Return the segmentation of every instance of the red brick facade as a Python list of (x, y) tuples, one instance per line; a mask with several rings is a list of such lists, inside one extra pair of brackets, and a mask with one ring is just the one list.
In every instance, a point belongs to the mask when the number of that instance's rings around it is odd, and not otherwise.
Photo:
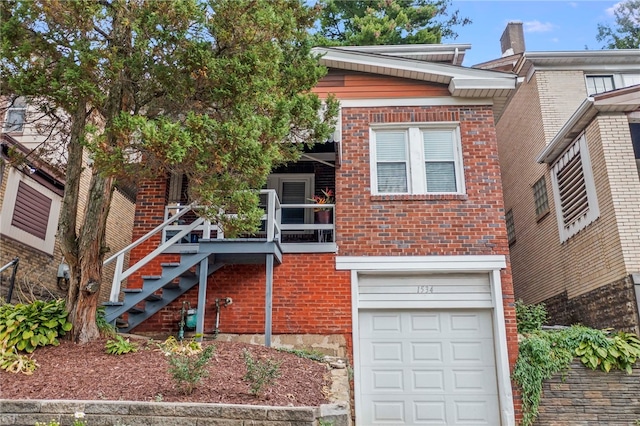
[[(510, 369), (514, 368), (518, 349), (513, 295), (496, 138), (491, 106), (445, 106), (441, 107), (342, 108), (342, 164), (336, 168), (336, 233), (340, 256), (504, 255), (507, 260), (507, 268), (501, 272), (501, 277)], [(369, 131), (371, 123), (421, 123), (435, 121), (459, 122), (466, 194), (441, 196), (435, 195), (381, 196), (371, 194)], [(335, 254), (286, 254), (281, 265), (275, 266), (273, 285), (273, 334), (342, 334), (352, 348), (351, 276), (349, 271), (335, 271)], [(210, 333), (215, 329), (215, 299), (229, 297), (234, 301), (232, 305), (221, 309), (220, 332), (244, 334), (264, 332), (265, 302), (265, 265), (235, 265), (223, 267), (209, 278), (206, 303), (205, 332)], [(140, 186), (134, 240), (162, 222), (166, 196), (166, 179), (162, 178)], [(197, 306), (197, 287), (136, 328), (137, 332), (174, 333), (178, 330), (179, 313), (184, 299)], [(139, 275), (160, 274), (160, 262), (169, 262), (169, 257), (155, 259), (146, 269), (129, 280), (132, 287), (139, 285)], [(132, 259), (139, 259), (159, 244), (157, 237), (141, 245), (131, 255)], [(516, 419), (521, 418), (519, 398), (515, 396)]]

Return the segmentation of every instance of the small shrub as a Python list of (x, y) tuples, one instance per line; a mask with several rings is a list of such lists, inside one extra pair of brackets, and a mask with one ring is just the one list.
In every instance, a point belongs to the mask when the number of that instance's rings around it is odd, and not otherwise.
[(262, 389), (266, 386), (271, 385), (280, 374), (280, 363), (268, 358), (264, 360), (255, 360), (247, 349), (243, 350), (243, 355), (247, 371), (243, 379), (250, 383), (250, 393), (255, 396), (259, 395)]
[(15, 347), (5, 348), (0, 348), (0, 369), (13, 373), (22, 373), (26, 375), (31, 375), (37, 369), (38, 365), (36, 361), (30, 356), (23, 355), (18, 353)]
[(158, 344), (159, 350), (165, 354), (165, 355), (169, 355), (177, 353), (188, 355), (193, 355), (202, 352), (202, 344), (194, 339), (201, 337), (200, 335), (196, 335), (193, 339), (186, 341), (180, 342), (173, 336), (168, 337), (164, 342)]
[[(198, 352), (194, 353), (192, 349), (182, 350), (176, 350), (164, 353), (167, 357), (169, 365), (169, 371), (179, 391), (187, 395), (191, 394), (197, 385), (203, 378), (209, 376), (206, 367), (207, 362), (213, 357), (215, 350), (215, 345), (210, 345)], [(181, 345), (186, 349), (189, 345)]]
[(519, 299), (515, 304), (517, 327), (519, 333), (526, 333), (538, 330), (540, 330), (542, 326), (547, 320), (547, 312), (546, 307), (543, 303), (537, 304), (526, 304)]
[(109, 340), (106, 342), (105, 349), (107, 354), (116, 355), (120, 355), (132, 352), (136, 352), (138, 349), (138, 345), (128, 339), (125, 340), (122, 336), (116, 335), (114, 340)]
[(14, 346), (20, 351), (31, 353), (39, 346), (59, 344), (58, 338), (71, 329), (72, 325), (68, 320), (64, 300), (55, 300), (50, 302), (36, 301), (27, 305), (23, 304), (12, 305), (6, 304), (0, 306), (0, 344), (10, 347)]

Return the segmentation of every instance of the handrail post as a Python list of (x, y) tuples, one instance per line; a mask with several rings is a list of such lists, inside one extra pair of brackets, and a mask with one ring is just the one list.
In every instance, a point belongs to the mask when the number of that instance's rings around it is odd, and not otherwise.
[(267, 199), (268, 199), (267, 208), (267, 221), (266, 225), (267, 229), (267, 241), (272, 242), (274, 239), (274, 227), (275, 205), (275, 191), (269, 191)]
[(119, 295), (121, 284), (121, 278), (123, 270), (124, 264), (124, 258), (125, 254), (121, 253), (117, 258), (114, 272), (113, 279), (110, 296), (110, 302), (118, 302)]

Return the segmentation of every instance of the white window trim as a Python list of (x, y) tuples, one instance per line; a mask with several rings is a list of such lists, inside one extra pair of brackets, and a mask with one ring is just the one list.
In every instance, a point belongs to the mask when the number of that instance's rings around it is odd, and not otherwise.
[[(552, 186), (559, 232), (560, 242), (563, 243), (595, 220), (599, 217), (599, 209), (592, 167), (588, 150), (586, 139), (584, 133), (576, 139), (551, 167), (551, 173)], [(588, 210), (585, 215), (567, 226), (564, 225), (557, 175), (561, 164), (571, 153), (575, 146), (579, 147), (587, 197)]]
[[(2, 234), (7, 236), (46, 253), (52, 255), (54, 251), (57, 227), (61, 206), (62, 197), (30, 178), (13, 168), (9, 168), (5, 193), (1, 208), (0, 219), (0, 229)], [(12, 225), (12, 219), (14, 214), (15, 202), (18, 192), (18, 187), (21, 180), (47, 197), (51, 199), (51, 203), (45, 239), (40, 238), (24, 230)]]
[[(460, 127), (459, 122), (429, 122), (427, 123), (400, 123), (378, 124), (371, 126), (369, 135), (370, 147), (370, 163), (371, 191), (373, 195), (423, 195), (466, 194), (463, 166)], [(378, 192), (377, 167), (376, 132), (383, 130), (394, 130), (406, 132), (408, 141), (407, 180), (407, 193), (394, 193)], [(426, 172), (421, 132), (430, 130), (451, 130), (454, 134), (454, 168), (457, 192), (428, 192), (426, 185)]]

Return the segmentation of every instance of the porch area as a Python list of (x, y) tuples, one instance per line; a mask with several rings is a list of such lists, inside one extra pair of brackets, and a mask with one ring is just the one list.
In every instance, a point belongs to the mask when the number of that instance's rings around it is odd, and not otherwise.
[[(273, 275), (274, 267), (284, 262), (285, 253), (336, 253), (335, 222), (335, 204), (322, 204), (322, 214), (317, 216), (318, 205), (310, 203), (282, 204), (275, 189), (260, 190), (261, 204), (264, 211), (258, 232), (229, 239), (219, 224), (213, 223), (199, 215), (200, 206), (196, 204), (185, 205), (169, 204), (164, 207), (164, 221), (155, 228), (105, 261), (105, 265), (115, 261), (115, 270), (109, 301), (105, 304), (107, 321), (113, 324), (120, 322), (119, 332), (128, 332), (173, 302), (197, 285), (197, 308), (196, 333), (203, 334), (207, 294), (207, 284), (211, 275), (224, 266), (233, 265), (265, 264), (265, 345), (271, 346), (271, 322)], [(149, 251), (144, 257), (136, 256), (126, 268), (125, 261), (133, 249), (140, 253), (141, 247)], [(156, 269), (159, 264), (161, 273), (140, 275)]]

